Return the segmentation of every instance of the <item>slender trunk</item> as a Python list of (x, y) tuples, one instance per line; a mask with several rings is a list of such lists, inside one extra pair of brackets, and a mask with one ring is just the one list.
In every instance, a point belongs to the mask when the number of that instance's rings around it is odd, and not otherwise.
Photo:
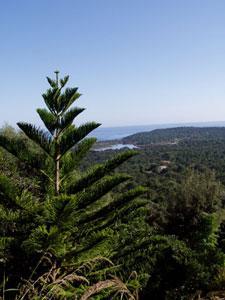
[(60, 184), (60, 166), (59, 157), (56, 157), (55, 164), (55, 194), (57, 195), (59, 194)]
[(58, 134), (59, 134), (58, 130), (56, 130), (55, 135), (55, 195), (59, 195), (60, 185), (60, 148), (58, 142), (58, 136), (59, 138)]
[[(59, 195), (60, 185), (60, 149), (58, 143), (59, 133), (59, 129), (56, 129), (55, 134), (55, 146), (56, 144), (55, 153), (55, 195)], [(56, 80), (57, 88), (58, 88), (59, 79), (58, 78), (59, 71), (56, 70), (55, 72), (56, 76)], [(57, 121), (59, 124), (60, 119), (60, 115), (58, 113), (57, 117)]]

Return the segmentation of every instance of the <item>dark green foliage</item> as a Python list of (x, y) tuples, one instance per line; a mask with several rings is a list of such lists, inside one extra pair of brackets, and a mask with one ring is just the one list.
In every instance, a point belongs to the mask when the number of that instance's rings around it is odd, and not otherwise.
[(167, 209), (166, 207), (167, 215), (167, 234), (174, 234), (184, 241), (188, 241), (189, 245), (194, 245), (199, 239), (198, 232), (204, 214), (211, 214), (219, 211), (222, 207), (221, 201), (223, 194), (223, 187), (215, 180), (215, 176), (209, 172), (208, 173), (200, 174), (189, 170), (184, 180), (176, 186), (175, 190), (168, 191), (167, 196)]
[(74, 182), (72, 181), (69, 186), (67, 191), (72, 194), (74, 191), (78, 191), (82, 190), (85, 186), (88, 186), (94, 183), (103, 177), (124, 162), (133, 156), (137, 154), (137, 152), (132, 150), (130, 150), (121, 154), (119, 153), (118, 155), (102, 164), (97, 165), (91, 168), (86, 172), (82, 175), (83, 176)]
[[(72, 299), (85, 293), (91, 293), (93, 299), (110, 299), (116, 288), (121, 290), (132, 299), (130, 292), (117, 277), (108, 280), (109, 273), (128, 279), (127, 286), (136, 294), (136, 289), (141, 287), (140, 299), (174, 300), (188, 299), (200, 289), (203, 294), (216, 289), (224, 289), (225, 279), (224, 265), (225, 259), (225, 217), (224, 186), (218, 182), (218, 178), (223, 179), (225, 135), (223, 128), (207, 129), (182, 128), (155, 131), (149, 134), (144, 133), (127, 138), (123, 141), (142, 145), (139, 152), (131, 150), (123, 152), (119, 151), (91, 152), (85, 160), (87, 152), (92, 149), (95, 139), (85, 137), (100, 124), (91, 122), (77, 127), (72, 122), (84, 109), (70, 107), (80, 96), (77, 88), (65, 88), (69, 77), (64, 78), (53, 80), (48, 78), (50, 88), (43, 96), (48, 109), (38, 109), (37, 111), (47, 130), (46, 132), (28, 123), (17, 123), (23, 132), (16, 132), (8, 127), (2, 130), (0, 136), (0, 223), (0, 278), (5, 278), (4, 288), (19, 288), (18, 293), (26, 294), (27, 299), (39, 299), (38, 296), (46, 297), (46, 293), (55, 299)], [(52, 279), (45, 282), (46, 276), (66, 282), (66, 288), (58, 285)], [(5, 293), (5, 299), (15, 299), (16, 289)], [(36, 288), (27, 290), (28, 285), (21, 283), (21, 277), (33, 286), (35, 281)], [(136, 186), (135, 181), (144, 185), (145, 187)], [(87, 286), (93, 284), (93, 289), (87, 290)], [(99, 296), (94, 290), (99, 288)], [(136, 179), (131, 180), (131, 174)]]
[(154, 130), (150, 132), (145, 132), (139, 133), (126, 137), (122, 141), (125, 143), (133, 143), (142, 145), (155, 144), (163, 144), (174, 143), (174, 142), (178, 143), (181, 141), (186, 140), (197, 141), (201, 140), (202, 141), (206, 140), (211, 141), (216, 140), (218, 141), (225, 140), (225, 128), (223, 127), (174, 127), (176, 128), (158, 129)]
[(53, 156), (53, 153), (51, 153), (51, 141), (50, 137), (47, 133), (42, 130), (37, 128), (31, 124), (25, 123), (17, 123), (17, 124), (19, 127), (27, 136), (29, 138), (39, 145), (48, 155)]
[[(121, 166), (119, 170), (133, 175), (136, 182), (144, 185), (148, 188), (147, 196), (149, 200), (150, 208), (148, 218), (151, 230), (146, 228), (142, 231), (133, 229), (130, 234), (130, 239), (134, 243), (125, 242), (122, 250), (119, 254), (127, 258), (127, 263), (133, 262), (135, 266), (144, 265), (144, 269), (141, 270), (142, 274), (146, 273), (150, 275), (147, 285), (143, 290), (141, 298), (146, 299), (191, 299), (191, 295), (201, 290), (204, 295), (210, 291), (224, 289), (225, 280), (224, 271), (225, 252), (224, 191), (224, 185), (218, 179), (224, 183), (225, 128), (176, 128), (139, 134), (124, 139), (124, 143), (132, 143), (140, 145), (140, 155), (134, 157)], [(88, 166), (88, 159), (100, 162), (110, 156), (112, 151), (97, 152), (92, 151), (84, 163)], [(139, 246), (142, 242), (143, 250), (135, 246), (136, 240)], [(160, 166), (166, 166), (164, 172), (160, 171)], [(129, 238), (129, 233), (125, 231), (124, 237)], [(144, 237), (148, 236), (147, 246)]]
[(67, 131), (65, 131), (61, 139), (59, 146), (61, 154), (62, 157), (67, 151), (68, 151), (76, 144), (82, 140), (85, 137), (92, 131), (101, 125), (102, 124), (92, 122), (91, 123), (87, 123), (84, 125), (79, 126), (81, 127), (76, 128), (71, 126)]
[[(48, 131), (44, 131), (31, 124), (21, 122), (17, 124), (23, 133), (16, 133), (11, 136), (4, 134), (0, 135), (0, 145), (15, 157), (18, 175), (24, 168), (30, 172), (23, 174), (24, 181), (27, 175), (37, 182), (36, 190), (27, 188), (26, 181), (23, 187), (5, 176), (0, 176), (0, 207), (2, 224), (0, 230), (0, 277), (7, 276), (7, 288), (19, 288), (22, 279), (36, 280), (55, 264), (60, 269), (82, 265), (86, 261), (100, 257), (115, 258), (123, 244), (120, 240), (119, 231), (122, 237), (124, 227), (132, 229), (132, 222), (128, 222), (128, 215), (134, 216), (134, 212), (146, 211), (147, 200), (135, 199), (145, 193), (146, 189), (139, 187), (120, 193), (110, 192), (132, 177), (125, 174), (113, 173), (116, 168), (138, 152), (128, 151), (117, 155), (104, 163), (93, 166), (82, 174), (78, 167), (81, 160), (91, 148), (96, 139), (90, 138), (84, 139), (89, 133), (101, 124), (90, 122), (77, 127), (73, 123), (74, 119), (84, 110), (82, 108), (69, 108), (80, 96), (76, 88), (69, 88), (63, 89), (68, 81), (68, 76), (60, 80), (47, 79), (51, 87), (43, 96), (48, 109), (38, 109), (37, 111)], [(107, 276), (111, 269), (107, 267), (99, 270), (100, 274)], [(133, 266), (129, 265), (124, 275), (128, 276), (133, 270)], [(93, 283), (101, 277), (97, 273), (90, 278)], [(123, 268), (122, 259), (120, 255), (120, 264), (117, 268), (117, 272)], [(138, 217), (143, 223), (146, 214), (141, 217), (139, 213)], [(51, 257), (50, 261), (44, 261), (46, 256)]]

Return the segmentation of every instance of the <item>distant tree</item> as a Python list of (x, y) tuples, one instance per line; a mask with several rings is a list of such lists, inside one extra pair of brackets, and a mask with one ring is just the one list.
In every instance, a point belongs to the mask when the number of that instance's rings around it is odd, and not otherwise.
[(176, 236), (194, 246), (198, 243), (199, 239), (198, 231), (200, 228), (205, 214), (211, 214), (217, 212), (222, 208), (222, 201), (224, 193), (222, 185), (216, 180), (215, 175), (211, 171), (200, 173), (189, 169), (181, 182), (176, 184), (176, 188), (167, 193), (167, 218), (166, 233), (176, 235)]

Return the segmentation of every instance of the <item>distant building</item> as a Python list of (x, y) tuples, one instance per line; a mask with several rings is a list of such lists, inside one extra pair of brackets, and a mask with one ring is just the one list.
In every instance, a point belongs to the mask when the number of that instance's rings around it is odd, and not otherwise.
[(161, 165), (157, 167), (157, 172), (160, 173), (161, 173), (169, 167), (166, 165)]

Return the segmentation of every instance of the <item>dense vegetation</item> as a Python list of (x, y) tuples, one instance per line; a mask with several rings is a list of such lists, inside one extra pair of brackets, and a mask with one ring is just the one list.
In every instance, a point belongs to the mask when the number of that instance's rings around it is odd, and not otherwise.
[[(225, 184), (225, 175), (224, 171), (225, 167), (225, 162), (224, 158), (225, 154), (225, 127), (200, 128), (184, 127), (182, 128), (178, 128), (160, 129), (149, 132), (140, 133), (124, 138), (119, 142), (126, 144), (134, 144), (139, 146), (139, 155), (133, 158), (123, 165), (120, 169), (132, 175), (135, 179), (135, 181), (143, 184), (147, 180), (152, 180), (153, 175), (161, 180), (165, 177), (171, 177), (176, 178), (176, 175), (180, 176), (187, 168), (191, 168), (201, 172), (209, 169), (216, 172), (216, 176), (218, 180)], [(106, 151), (98, 152), (92, 151), (89, 156), (85, 161), (85, 166), (89, 164), (90, 160), (99, 162), (116, 152), (117, 151)], [(161, 172), (159, 172), (159, 167), (166, 165), (166, 168)]]
[[(139, 285), (138, 276), (134, 271), (139, 268), (143, 268), (143, 260), (134, 264), (126, 259), (127, 255), (134, 249), (140, 251), (143, 241), (148, 246), (148, 240), (145, 232), (146, 199), (136, 198), (146, 192), (145, 188), (139, 186), (132, 188), (123, 187), (123, 191), (115, 193), (109, 192), (119, 185), (125, 185), (130, 176), (113, 172), (116, 167), (137, 153), (133, 151), (127, 151), (117, 155), (102, 164), (94, 165), (81, 174), (78, 167), (80, 162), (96, 140), (92, 138), (83, 139), (100, 124), (91, 122), (78, 126), (73, 125), (74, 120), (84, 109), (70, 106), (80, 97), (77, 88), (65, 88), (69, 77), (59, 78), (56, 72), (56, 81), (47, 77), (50, 87), (43, 96), (47, 109), (36, 109), (48, 132), (27, 123), (17, 123), (22, 132), (18, 133), (9, 128), (3, 129), (0, 138), (1, 151), (0, 202), (1, 217), (0, 236), (0, 278), (2, 278), (2, 294), (4, 299), (87, 299), (96, 294), (101, 294), (101, 298), (109, 298), (113, 294), (115, 298), (121, 294), (126, 298), (134, 298)], [(138, 229), (143, 232), (133, 245), (132, 241)], [(121, 275), (123, 279), (128, 281), (126, 285), (116, 276)]]
[[(224, 194), (225, 179), (224, 175), (225, 165), (224, 157), (225, 151), (225, 128), (183, 128), (162, 129), (138, 134), (125, 138), (121, 141), (125, 144), (134, 144), (140, 146), (139, 155), (131, 159), (117, 169), (133, 175), (133, 184), (141, 184), (148, 188), (147, 197), (149, 201), (149, 208), (148, 223), (157, 236), (171, 242), (171, 249), (164, 245), (166, 249), (161, 252), (159, 242), (157, 251), (160, 258), (149, 272), (151, 276), (148, 284), (143, 293), (150, 299), (189, 299), (194, 290), (201, 290), (205, 292), (218, 289), (224, 289), (224, 277), (223, 273), (224, 259)], [(91, 151), (84, 163), (85, 167), (92, 161), (100, 161), (109, 157), (116, 152), (120, 154), (121, 150), (113, 151)]]
[(92, 122), (76, 127), (73, 121), (84, 109), (71, 106), (80, 96), (77, 88), (66, 88), (69, 76), (59, 79), (56, 72), (56, 79), (48, 79), (50, 87), (43, 96), (47, 109), (38, 109), (37, 111), (47, 130), (45, 131), (30, 124), (19, 122), (20, 132), (6, 125), (0, 131), (0, 269), (1, 295), (2, 299), (155, 299), (199, 299), (210, 293), (222, 293), (225, 288), (225, 202), (224, 178), (225, 128), (174, 128), (138, 134), (126, 138), (121, 142), (139, 145), (139, 151), (107, 151), (99, 152), (91, 150), (95, 140), (86, 136), (101, 124)]
[(183, 140), (199, 141), (206, 140), (210, 141), (212, 140), (216, 141), (221, 140), (225, 140), (225, 128), (223, 127), (177, 127), (175, 128), (162, 129), (158, 129), (148, 132), (138, 133), (124, 138), (121, 140), (125, 143), (134, 143), (140, 145), (144, 145), (162, 143), (164, 144), (169, 143), (173, 144)]

